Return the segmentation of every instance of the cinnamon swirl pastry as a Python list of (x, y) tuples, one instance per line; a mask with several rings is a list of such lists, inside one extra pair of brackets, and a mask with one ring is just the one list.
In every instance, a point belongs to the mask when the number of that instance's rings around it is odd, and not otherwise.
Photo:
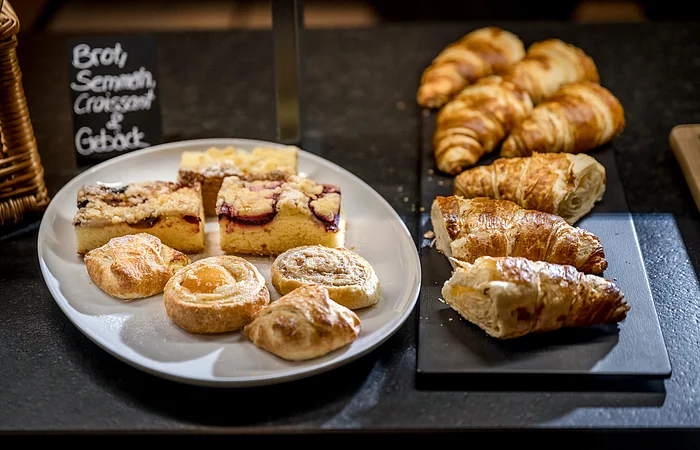
[(381, 293), (378, 279), (372, 266), (363, 258), (357, 254), (345, 248), (331, 248), (317, 245), (292, 248), (276, 258), (271, 268), (271, 277), (273, 286), (280, 294), (284, 295), (303, 285), (321, 285), (327, 288), (330, 298), (340, 304), (352, 309), (359, 309), (376, 304), (380, 297)]
[(166, 312), (175, 324), (190, 332), (197, 333), (214, 333), (232, 331), (242, 328), (263, 308), (270, 302), (269, 293), (265, 284), (265, 280), (256, 267), (244, 259), (234, 256), (217, 256), (203, 259), (191, 264), (178, 272), (169, 280), (164, 289), (164, 299)]

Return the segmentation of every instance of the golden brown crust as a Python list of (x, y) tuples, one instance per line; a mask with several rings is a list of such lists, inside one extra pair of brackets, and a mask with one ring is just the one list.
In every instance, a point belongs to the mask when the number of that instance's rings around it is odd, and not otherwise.
[(493, 27), (489, 27), (476, 30), (466, 35), (458, 41), (447, 46), (432, 62), (422, 75), (421, 84), (417, 93), (417, 101), (420, 106), (431, 108), (438, 108), (444, 105), (453, 96), (466, 86), (485, 76), (503, 73), (513, 64), (521, 59), (525, 54), (524, 45), (518, 37), (509, 32)]
[(546, 101), (535, 108), (530, 116), (514, 129), (503, 145), (501, 154), (505, 157), (527, 156), (535, 152), (558, 152), (575, 153), (584, 152), (605, 144), (623, 132), (625, 127), (624, 110), (618, 99), (608, 90), (594, 83), (571, 83), (561, 88)]
[(215, 256), (196, 261), (175, 274), (167, 283), (164, 290), (164, 302), (167, 315), (181, 328), (194, 333), (217, 333), (237, 330), (249, 323), (256, 314), (269, 303), (270, 297), (263, 277), (254, 265), (242, 258), (234, 256)]
[(168, 281), (176, 271), (190, 263), (187, 256), (163, 244), (157, 237), (144, 233), (110, 239), (108, 243), (87, 253), (84, 260), (88, 274), (96, 285), (111, 296), (128, 300), (147, 297), (160, 293)]
[(571, 226), (560, 217), (542, 212), (524, 209), (510, 201), (485, 198), (466, 199), (456, 196), (444, 197), (438, 196), (433, 203), (431, 215), (438, 250), (448, 256), (470, 263), (483, 256), (513, 256), (559, 264), (571, 265), (586, 273), (602, 273), (607, 266), (603, 248), (598, 238), (588, 231)]
[(559, 215), (572, 224), (592, 209), (596, 201), (600, 201), (605, 190), (606, 176), (605, 168), (593, 158), (584, 154), (545, 154), (535, 153), (531, 157), (517, 158), (499, 158), (491, 164), (476, 167), (463, 172), (455, 178), (454, 193), (465, 198), (485, 197), (512, 201), (524, 208)]
[(320, 285), (326, 288), (332, 300), (351, 309), (361, 309), (375, 304), (380, 300), (381, 292), (378, 279), (372, 266), (363, 258), (357, 254), (345, 248), (333, 248), (317, 245), (293, 248), (287, 251), (277, 257), (271, 266), (271, 280), (274, 287), (280, 294), (284, 295), (304, 285)]
[(624, 320), (630, 307), (625, 301), (622, 293), (613, 283), (598, 276), (581, 274), (572, 266), (560, 265), (514, 257), (495, 258), (483, 257), (470, 264), (459, 262), (453, 275), (445, 284), (442, 291), (445, 301), (463, 317), (482, 328), (491, 336), (502, 339), (516, 338), (530, 333), (549, 331), (564, 327), (578, 327), (606, 323), (615, 323)]
[(460, 92), (455, 99), (448, 103), (438, 114), (436, 129), (433, 140), (437, 168), (446, 173), (455, 175), (465, 168), (473, 165), (486, 153), (492, 152), (512, 128), (526, 117), (532, 110), (533, 106), (528, 94), (521, 90), (517, 86), (495, 76), (486, 78)]
[(250, 338), (254, 344), (282, 358), (289, 360), (305, 360), (322, 356), (354, 341), (360, 333), (361, 325), (359, 317), (351, 310), (331, 300), (326, 289), (319, 285), (307, 285), (298, 288), (271, 304), (257, 314), (254, 320), (243, 328), (244, 334)]
[(599, 83), (599, 75), (593, 60), (581, 49), (557, 39), (549, 39), (532, 44), (528, 49), (526, 55), (522, 60), (512, 67), (504, 77), (529, 94), (535, 106), (546, 99), (562, 86), (568, 83), (583, 81)]

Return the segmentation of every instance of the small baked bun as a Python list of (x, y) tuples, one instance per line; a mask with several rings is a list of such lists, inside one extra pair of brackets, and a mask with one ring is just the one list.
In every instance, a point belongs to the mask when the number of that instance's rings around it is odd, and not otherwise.
[(162, 292), (166, 284), (176, 271), (186, 266), (189, 262), (188, 256), (163, 244), (158, 237), (145, 233), (113, 238), (103, 245), (90, 251), (85, 255), (84, 260), (89, 276), (98, 287), (110, 295), (118, 298), (127, 300), (148, 297)]
[(361, 325), (360, 319), (354, 312), (330, 299), (326, 288), (315, 284), (298, 288), (274, 302), (261, 311), (250, 324), (246, 325), (243, 331), (256, 345), (284, 359), (291, 360), (305, 360), (319, 357), (353, 342), (360, 333)]
[(280, 294), (284, 295), (303, 285), (319, 284), (327, 288), (330, 298), (336, 302), (351, 309), (363, 308), (377, 303), (381, 295), (379, 282), (373, 268), (364, 258), (345, 248), (332, 248), (317, 245), (293, 248), (283, 253), (276, 258), (271, 268), (271, 280), (274, 287)]
[(167, 314), (175, 324), (190, 332), (197, 333), (217, 333), (237, 330), (250, 322), (255, 315), (270, 302), (269, 292), (265, 284), (265, 280), (255, 266), (244, 259), (234, 256), (215, 256), (196, 261), (177, 273), (170, 280), (164, 288), (164, 301)]

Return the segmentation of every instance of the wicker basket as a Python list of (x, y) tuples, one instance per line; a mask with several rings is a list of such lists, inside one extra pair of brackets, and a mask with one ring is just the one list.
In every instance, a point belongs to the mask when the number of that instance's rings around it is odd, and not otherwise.
[(18, 223), (25, 217), (44, 210), (49, 200), (43, 177), (43, 168), (41, 164), (25, 98), (16, 51), (19, 22), (17, 16), (9, 3), (5, 0), (0, 16), (0, 192), (0, 227)]

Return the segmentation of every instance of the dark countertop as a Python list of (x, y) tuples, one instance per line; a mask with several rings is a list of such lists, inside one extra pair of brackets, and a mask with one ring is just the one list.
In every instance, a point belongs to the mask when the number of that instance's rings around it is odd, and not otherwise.
[[(415, 385), (415, 313), (387, 343), (365, 357), (336, 370), (304, 380), (271, 387), (227, 390), (180, 385), (140, 372), (101, 350), (75, 328), (58, 308), (44, 284), (36, 254), (37, 222), (0, 237), (0, 281), (3, 309), (0, 319), (0, 433), (73, 432), (237, 433), (509, 429), (585, 429), (700, 428), (700, 289), (695, 275), (700, 263), (700, 223), (697, 211), (667, 142), (673, 125), (700, 121), (700, 25), (691, 23), (581, 26), (577, 24), (500, 24), (518, 34), (527, 43), (554, 36), (583, 47), (596, 61), (604, 84), (618, 96), (626, 109), (627, 130), (613, 143), (673, 368), (673, 376), (653, 391), (631, 389), (627, 392), (573, 391), (513, 391), (483, 390), (439, 391), (419, 390)], [(404, 218), (414, 235), (417, 227), (418, 171), (421, 114), (413, 100), (420, 72), (443, 46), (479, 24), (407, 25), (365, 30), (313, 31), (307, 33), (306, 145), (364, 179), (382, 194)], [(207, 137), (243, 137), (275, 140), (275, 123), (271, 34), (262, 31), (158, 34), (161, 105), (166, 141)], [(20, 57), (30, 109), (51, 193), (76, 174), (63, 37), (20, 35)]]

